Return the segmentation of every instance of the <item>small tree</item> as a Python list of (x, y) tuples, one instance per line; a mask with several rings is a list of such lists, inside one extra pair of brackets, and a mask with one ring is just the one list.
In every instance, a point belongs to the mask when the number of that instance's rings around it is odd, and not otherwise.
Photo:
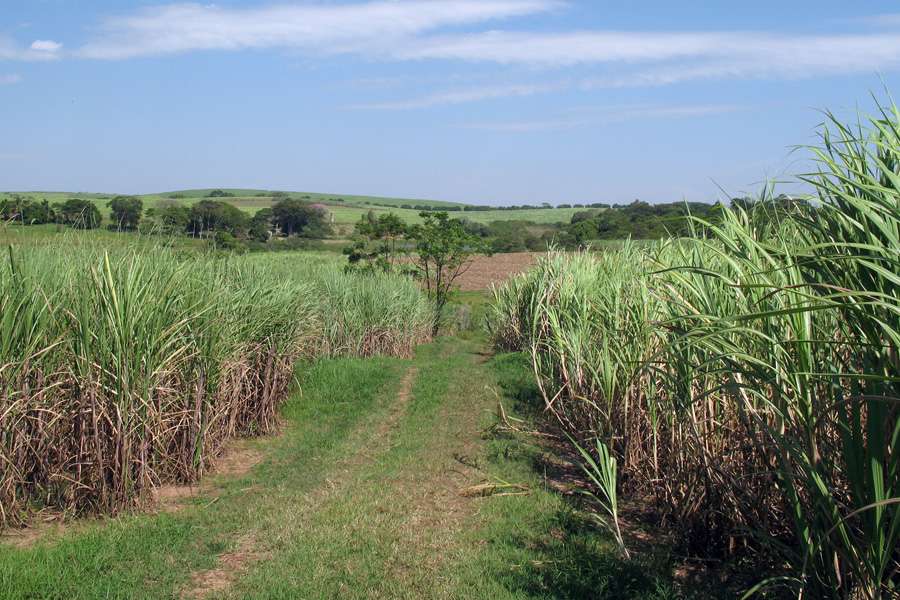
[(99, 210), (93, 202), (76, 198), (65, 200), (59, 208), (59, 216), (61, 221), (78, 229), (93, 229), (100, 226), (101, 220), (101, 215)]
[(355, 226), (356, 242), (344, 251), (348, 258), (352, 268), (357, 268), (362, 264), (364, 269), (370, 270), (376, 268), (386, 272), (394, 270), (398, 263), (400, 256), (397, 250), (404, 250), (402, 246), (398, 249), (398, 245), (408, 233), (408, 228), (400, 218), (392, 213), (382, 214), (376, 218), (375, 213), (370, 210)]
[(429, 296), (434, 302), (435, 309), (432, 334), (437, 335), (441, 327), (445, 309), (455, 280), (467, 271), (476, 255), (488, 254), (488, 249), (480, 238), (466, 231), (464, 224), (459, 220), (450, 218), (447, 212), (420, 212), (423, 224), (412, 227), (407, 237), (415, 241), (415, 252), (413, 262)]
[(273, 219), (273, 210), (270, 208), (264, 208), (257, 211), (250, 220), (249, 235), (252, 239), (261, 242), (267, 242), (271, 236)]
[(111, 216), (113, 221), (119, 229), (132, 230), (137, 229), (143, 213), (143, 203), (141, 199), (133, 196), (116, 196), (107, 203), (111, 211)]

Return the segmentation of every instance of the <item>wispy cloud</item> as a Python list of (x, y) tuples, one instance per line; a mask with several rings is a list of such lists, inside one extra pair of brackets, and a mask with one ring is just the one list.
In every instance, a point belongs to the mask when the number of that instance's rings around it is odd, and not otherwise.
[(709, 33), (689, 33), (589, 32), (542, 33), (498, 31), (480, 33), (436, 36), (420, 40), (414, 45), (397, 50), (396, 57), (406, 59), (444, 59), (560, 67), (580, 64), (624, 61), (631, 62), (704, 56), (730, 43), (729, 34)]
[(746, 110), (746, 106), (719, 104), (706, 104), (702, 105), (687, 105), (665, 106), (641, 105), (602, 107), (590, 107), (586, 109), (573, 110), (552, 119), (543, 119), (516, 121), (468, 123), (462, 126), (466, 128), (500, 132), (520, 133), (565, 130), (604, 125), (638, 119), (664, 119), (700, 117)]
[(873, 35), (789, 36), (758, 33), (641, 33), (613, 32), (558, 34), (491, 32), (483, 34), (448, 36), (423, 40), (398, 52), (397, 57), (406, 60), (445, 59), (496, 63), (560, 69), (588, 63), (597, 67), (599, 74), (542, 85), (523, 84), (474, 90), (448, 91), (365, 107), (370, 108), (409, 109), (490, 99), (506, 96), (519, 96), (574, 89), (585, 91), (601, 89), (656, 87), (706, 79), (786, 78), (796, 79), (838, 74), (871, 73), (900, 67), (900, 33)]
[(620, 63), (624, 64), (697, 61), (711, 62), (728, 67), (733, 73), (816, 74), (824, 72), (842, 72), (869, 71), (900, 65), (900, 31), (865, 35), (790, 35), (750, 32), (580, 32), (551, 34), (495, 31), (486, 33), (436, 36), (397, 51), (397, 57), (405, 59), (440, 59), (547, 67), (563, 67), (588, 64)]
[(446, 91), (422, 96), (381, 103), (374, 103), (354, 105), (348, 108), (359, 109), (386, 110), (405, 110), (427, 108), (442, 105), (452, 105), (493, 99), (530, 96), (550, 92), (560, 88), (560, 84), (513, 84), (511, 85), (489, 86)]
[(22, 81), (22, 77), (17, 74), (10, 74), (6, 75), (0, 75), (0, 85), (10, 85), (18, 83)]
[(841, 22), (858, 24), (876, 27), (893, 27), (900, 26), (900, 13), (894, 14), (885, 14), (857, 17), (849, 19), (845, 19)]
[(327, 52), (373, 51), (389, 47), (398, 40), (444, 27), (469, 24), (542, 12), (561, 6), (559, 0), (413, 0), (402, 2), (381, 0), (354, 4), (284, 6), (238, 9), (196, 4), (177, 4), (146, 9), (130, 15), (111, 18), (104, 23), (101, 34), (78, 50), (77, 56), (99, 59), (116, 59), (173, 54), (199, 50), (228, 50), (274, 48), (295, 48)]
[(50, 40), (35, 40), (30, 46), (31, 50), (39, 52), (46, 52), (53, 53), (57, 52), (62, 48), (63, 44)]
[(60, 51), (62, 44), (49, 40), (36, 40), (28, 47), (24, 47), (7, 37), (0, 35), (0, 60), (33, 61), (39, 61), (54, 60), (60, 57)]
[(525, 82), (510, 84), (452, 89), (388, 101), (353, 105), (347, 108), (356, 109), (383, 110), (409, 110), (429, 108), (446, 105), (456, 105), (503, 98), (526, 97), (565, 91), (581, 91), (586, 92), (591, 90), (664, 86), (693, 80), (737, 76), (741, 75), (741, 70), (731, 65), (684, 66), (674, 65), (657, 69), (639, 70), (631, 73), (607, 76), (585, 77), (579, 79), (562, 78), (552, 82), (530, 83)]

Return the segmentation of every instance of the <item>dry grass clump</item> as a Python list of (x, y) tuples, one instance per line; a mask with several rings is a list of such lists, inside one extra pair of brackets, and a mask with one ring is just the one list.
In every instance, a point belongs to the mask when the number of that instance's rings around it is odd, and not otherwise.
[(866, 127), (852, 130), (832, 119), (816, 152), (821, 170), (804, 178), (818, 190), (818, 205), (763, 198), (755, 206), (726, 210), (720, 223), (697, 223), (698, 236), (643, 248), (627, 245), (619, 252), (547, 256), (535, 270), (496, 290), (490, 324), (497, 346), (528, 350), (548, 409), (581, 441), (596, 438), (609, 448), (619, 466), (618, 491), (648, 499), (691, 551), (709, 556), (748, 552), (772, 569), (775, 577), (765, 583), (789, 588), (809, 597), (883, 598), (900, 591), (900, 389), (900, 112), (890, 107)]
[[(11, 253), (0, 269), (0, 527), (22, 523), (32, 509), (47, 507), (73, 512), (115, 513), (134, 505), (161, 482), (189, 482), (198, 479), (229, 437), (264, 435), (276, 427), (278, 405), (287, 395), (297, 357), (327, 354), (409, 354), (412, 344), (428, 335), (428, 304), (412, 283), (386, 276), (360, 281), (317, 269), (285, 268), (274, 258), (260, 265), (197, 256), (185, 261), (167, 250), (103, 252), (82, 248), (64, 253), (50, 247)], [(389, 316), (402, 313), (402, 322)]]

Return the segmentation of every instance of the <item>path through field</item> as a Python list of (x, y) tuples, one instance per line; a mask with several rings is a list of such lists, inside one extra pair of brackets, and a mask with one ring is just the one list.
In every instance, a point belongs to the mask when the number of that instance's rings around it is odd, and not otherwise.
[(643, 564), (620, 562), (607, 539), (546, 482), (538, 468), (542, 451), (520, 437), (498, 431), (496, 414), (499, 401), (511, 412), (528, 389), (528, 372), (519, 356), (490, 357), (478, 339), (444, 338), (420, 348), (415, 359), (336, 360), (321, 362), (304, 375), (302, 390), (285, 406), (282, 435), (248, 444), (262, 459), (244, 475), (214, 476), (194, 494), (179, 497), (164, 510), (100, 521), (82, 521), (64, 530), (52, 530), (23, 547), (0, 546), (0, 587), (3, 598), (431, 598), (669, 597), (669, 588)]

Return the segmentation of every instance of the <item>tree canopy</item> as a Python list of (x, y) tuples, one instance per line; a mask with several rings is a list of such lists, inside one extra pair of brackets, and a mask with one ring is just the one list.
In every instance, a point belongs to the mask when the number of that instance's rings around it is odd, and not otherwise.
[(242, 237), (248, 228), (249, 218), (244, 212), (230, 204), (224, 202), (212, 200), (202, 200), (190, 207), (188, 216), (187, 231), (194, 236), (200, 236), (219, 231), (226, 231), (237, 237)]
[(107, 203), (111, 211), (111, 217), (113, 222), (117, 228), (125, 230), (132, 230), (137, 229), (143, 214), (143, 201), (139, 198), (132, 196), (116, 196)]
[(290, 198), (283, 198), (272, 205), (272, 223), (284, 236), (299, 235), (306, 237), (326, 237), (330, 232), (330, 228), (327, 211), (302, 200)]

